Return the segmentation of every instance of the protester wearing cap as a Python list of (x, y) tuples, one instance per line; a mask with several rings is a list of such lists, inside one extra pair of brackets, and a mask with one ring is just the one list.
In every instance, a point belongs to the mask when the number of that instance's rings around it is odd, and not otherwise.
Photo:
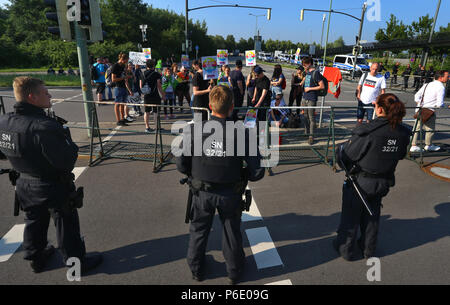
[[(266, 107), (270, 106), (271, 99), (270, 90), (270, 81), (268, 77), (264, 75), (265, 70), (264, 70), (259, 66), (255, 66), (254, 71), (257, 77), (256, 81), (256, 85), (254, 95), (252, 102), (256, 108), (261, 107)], [(266, 121), (266, 109), (259, 109), (257, 117), (259, 121)]]
[[(231, 82), (233, 91), (234, 105), (236, 107), (242, 107), (243, 103), (245, 88), (245, 79), (242, 73), (242, 69), (243, 65), (241, 60), (236, 60), (235, 65), (236, 63), (236, 65), (235, 69), (231, 72)], [(234, 110), (232, 115), (234, 122), (238, 119), (237, 115), (239, 111), (240, 110)]]

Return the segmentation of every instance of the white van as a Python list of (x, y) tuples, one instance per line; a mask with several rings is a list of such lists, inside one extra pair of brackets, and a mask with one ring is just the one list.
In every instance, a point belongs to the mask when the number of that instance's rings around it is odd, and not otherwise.
[(260, 60), (268, 62), (272, 62), (273, 60), (272, 54), (267, 52), (259, 52), (258, 57)]
[[(351, 74), (353, 68), (355, 56), (351, 55), (336, 55), (334, 58), (333, 63), (333, 67), (339, 68), (342, 74)], [(370, 71), (370, 68), (366, 60), (363, 56), (359, 56), (356, 61), (356, 70), (357, 74), (362, 74), (362, 73)]]

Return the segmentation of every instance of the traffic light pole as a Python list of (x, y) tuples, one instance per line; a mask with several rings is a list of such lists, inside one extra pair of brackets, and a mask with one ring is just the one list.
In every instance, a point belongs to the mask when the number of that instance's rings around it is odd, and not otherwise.
[(80, 74), (82, 91), (83, 97), (87, 131), (89, 137), (97, 136), (95, 135), (97, 134), (91, 135), (91, 125), (93, 112), (91, 111), (95, 108), (95, 104), (92, 103), (93, 99), (91, 80), (89, 65), (86, 36), (84, 31), (78, 23), (74, 22), (74, 26), (76, 39), (78, 58), (80, 70)]
[(360, 48), (360, 44), (363, 26), (365, 13), (367, 6), (367, 5), (365, 2), (363, 5), (362, 12), (362, 16), (361, 16), (359, 32), (356, 44), (356, 51), (355, 56), (352, 73), (352, 80), (354, 79), (356, 68), (356, 62), (359, 54)]

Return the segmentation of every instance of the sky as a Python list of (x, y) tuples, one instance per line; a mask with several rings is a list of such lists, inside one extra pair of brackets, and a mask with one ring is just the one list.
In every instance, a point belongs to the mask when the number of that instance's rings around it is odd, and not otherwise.
[[(315, 42), (320, 43), (322, 30), (322, 22), (324, 13), (305, 11), (304, 21), (300, 21), (300, 9), (317, 9), (328, 10), (330, 6), (330, 0), (234, 0), (189, 0), (189, 8), (211, 5), (234, 4), (251, 6), (272, 7), (271, 20), (266, 20), (266, 10), (241, 8), (212, 8), (190, 11), (188, 16), (195, 21), (206, 21), (209, 35), (221, 35), (225, 37), (231, 33), (238, 40), (242, 37), (246, 39), (255, 35), (256, 18), (263, 40), (271, 39), (290, 40), (295, 43), (299, 42), (308, 43)], [(368, 2), (367, 16), (364, 21), (362, 39), (370, 42), (375, 41), (375, 33), (380, 27), (384, 28), (392, 13), (405, 24), (409, 24), (413, 21), (418, 21), (419, 17), (428, 14), (433, 18), (439, 1), (437, 0), (332, 0), (332, 9), (350, 14), (360, 18), (364, 1)], [(354, 44), (359, 28), (359, 21), (344, 15), (332, 14), (328, 41), (332, 42), (342, 36), (346, 44)], [(146, 3), (158, 8), (168, 9), (180, 14), (185, 14), (185, 0), (142, 0)], [(442, 0), (436, 26), (436, 31), (441, 26), (446, 26), (450, 21), (450, 0)], [(325, 41), (328, 18), (327, 13), (323, 40)], [(0, 5), (8, 3), (8, 0), (0, 0)], [(248, 14), (265, 15), (257, 18)], [(379, 15), (376, 14), (378, 7)]]

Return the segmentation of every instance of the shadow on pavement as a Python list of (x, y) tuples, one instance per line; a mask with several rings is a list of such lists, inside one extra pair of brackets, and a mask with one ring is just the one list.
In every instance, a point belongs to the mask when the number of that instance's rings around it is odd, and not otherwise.
[[(254, 281), (308, 269), (335, 260), (340, 256), (332, 248), (332, 243), (340, 218), (340, 213), (335, 213), (328, 216), (321, 216), (301, 215), (291, 213), (283, 215), (265, 218), (263, 222), (247, 222), (242, 224), (242, 231), (254, 227), (267, 226), (274, 243), (294, 241), (301, 241), (290, 244), (276, 247), (284, 265), (253, 271), (258, 269), (252, 254), (246, 257), (246, 269), (241, 282)], [(379, 240), (376, 253), (377, 257), (383, 257), (424, 245), (450, 235), (450, 202), (435, 205), (435, 211), (440, 216), (415, 219), (391, 219), (389, 215), (382, 215), (380, 222)], [(133, 244), (103, 252), (104, 262), (95, 273), (118, 274), (127, 273), (180, 260), (185, 260), (188, 246), (189, 234), (145, 241)], [(205, 259), (206, 269), (206, 279), (213, 279), (227, 276), (225, 263), (216, 261), (208, 252), (213, 251), (221, 251), (221, 225), (217, 215), (216, 215), (209, 241)], [(249, 248), (248, 240), (243, 232), (244, 247)], [(189, 272), (187, 264), (185, 269)]]

